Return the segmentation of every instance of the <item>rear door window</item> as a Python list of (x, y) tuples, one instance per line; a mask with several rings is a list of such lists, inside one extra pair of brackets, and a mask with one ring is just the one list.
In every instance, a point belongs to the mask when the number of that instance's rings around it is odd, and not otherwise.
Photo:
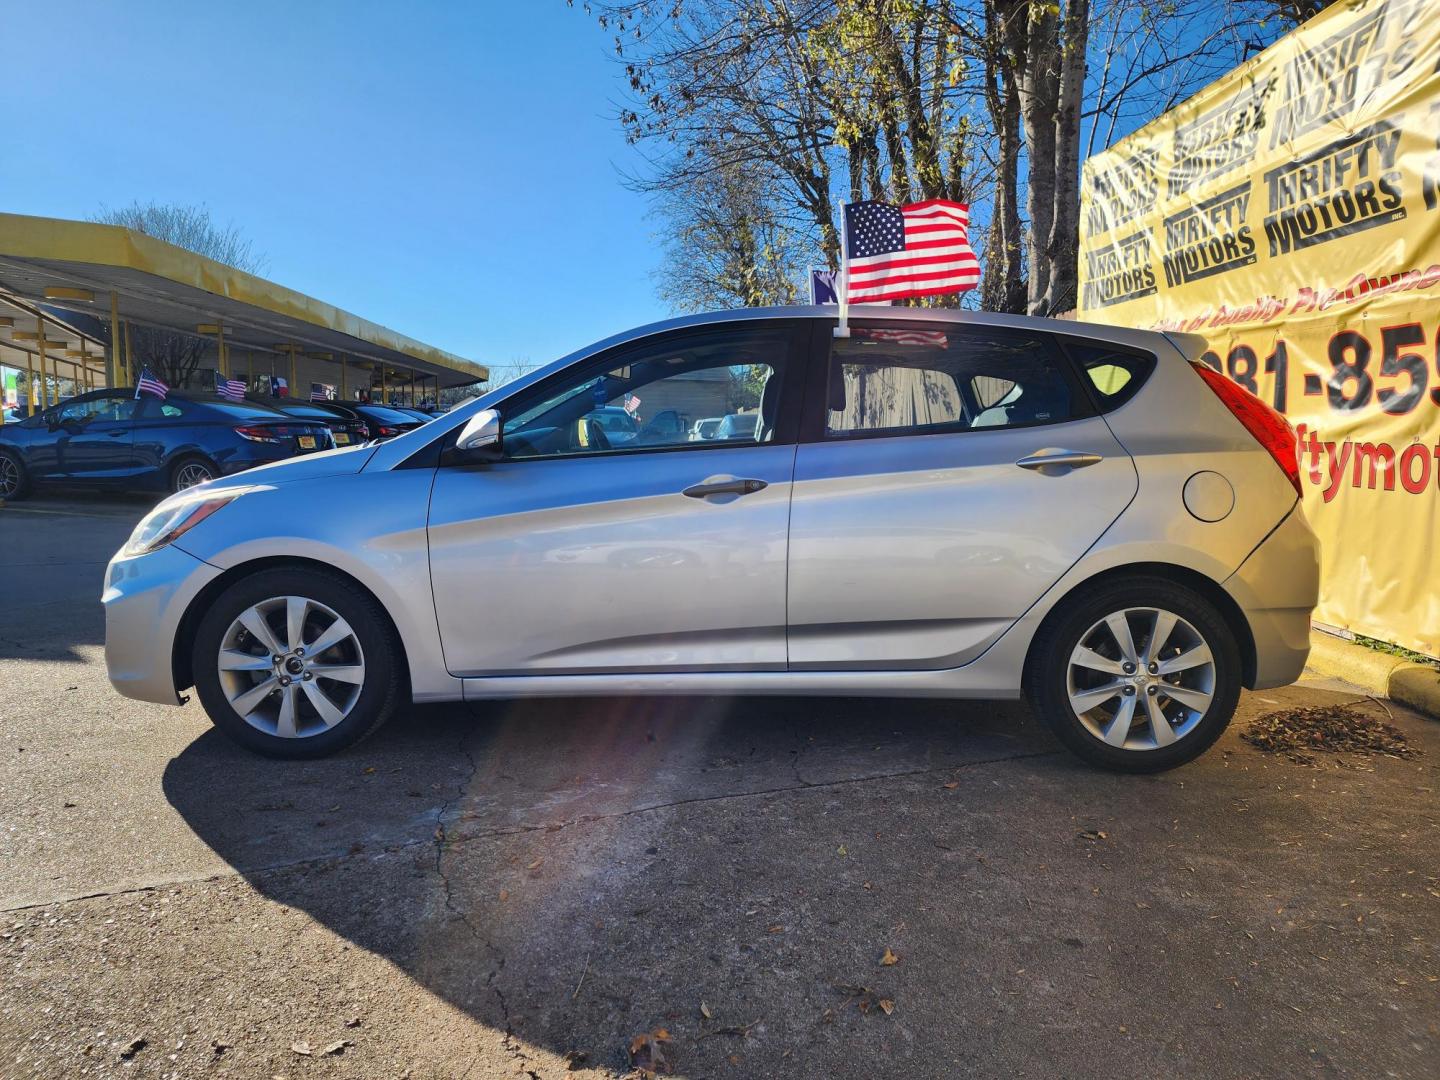
[(937, 328), (930, 327), (855, 326), (850, 337), (833, 341), (827, 378), (825, 435), (831, 437), (931, 434), (991, 427), (1029, 426), (1062, 422), (1090, 412), (1077, 393), (1052, 342), (1042, 335), (996, 328), (951, 326)]

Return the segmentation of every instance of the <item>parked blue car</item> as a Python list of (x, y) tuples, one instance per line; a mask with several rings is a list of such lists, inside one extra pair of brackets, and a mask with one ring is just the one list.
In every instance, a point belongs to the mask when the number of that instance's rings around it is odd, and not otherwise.
[(0, 425), (0, 499), (20, 499), (36, 485), (63, 484), (178, 491), (215, 478), (299, 454), (328, 449), (334, 445), (329, 427), (322, 421), (289, 416), (266, 405), (248, 401), (234, 402), (211, 396), (172, 392), (163, 400), (146, 394), (137, 399), (133, 390), (93, 390), (22, 421)]

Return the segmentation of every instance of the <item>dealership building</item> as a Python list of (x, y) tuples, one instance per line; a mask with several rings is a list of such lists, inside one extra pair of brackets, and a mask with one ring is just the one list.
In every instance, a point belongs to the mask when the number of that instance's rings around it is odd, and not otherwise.
[(99, 387), (132, 385), (146, 358), (147, 343), (180, 336), (200, 358), (189, 389), (211, 390), (216, 372), (245, 382), (250, 393), (309, 398), (313, 392), (330, 397), (415, 404), (441, 401), (442, 392), (485, 382), (487, 367), (403, 335), (317, 299), (121, 226), (0, 213), (0, 382), (6, 406), (46, 406), (64, 397)]

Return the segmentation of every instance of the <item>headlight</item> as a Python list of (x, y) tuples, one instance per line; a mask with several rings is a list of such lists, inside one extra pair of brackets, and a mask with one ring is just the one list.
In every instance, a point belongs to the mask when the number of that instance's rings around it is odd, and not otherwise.
[(122, 556), (132, 557), (151, 552), (172, 542), (236, 498), (255, 488), (241, 487), (210, 493), (198, 491), (192, 495), (184, 494), (166, 499), (139, 522), (121, 551)]

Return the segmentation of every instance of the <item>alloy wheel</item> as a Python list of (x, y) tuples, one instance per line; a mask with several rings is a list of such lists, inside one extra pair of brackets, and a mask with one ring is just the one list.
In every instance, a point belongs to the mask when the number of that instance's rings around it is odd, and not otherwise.
[(1071, 654), (1067, 670), (1067, 692), (1071, 709), (1090, 734), (1112, 748), (1131, 750), (1150, 750), (1169, 746), (1188, 735), (1202, 722), (1216, 691), (1215, 657), (1210, 646), (1191, 622), (1165, 609), (1147, 607), (1119, 610), (1094, 623), (1082, 636)]
[(8, 455), (0, 455), (0, 499), (12, 497), (20, 488), (21, 478), (19, 467)]
[(217, 662), (220, 685), (231, 707), (251, 726), (264, 733), (284, 738), (304, 738), (329, 730), (347, 717), (360, 697), (365, 681), (365, 662), (359, 639), (352, 627), (330, 607), (301, 596), (281, 596), (261, 601), (236, 616), (222, 638)]
[(182, 490), (199, 485), (213, 479), (213, 475), (208, 466), (200, 462), (190, 462), (183, 465), (176, 471), (174, 485), (176, 491)]

